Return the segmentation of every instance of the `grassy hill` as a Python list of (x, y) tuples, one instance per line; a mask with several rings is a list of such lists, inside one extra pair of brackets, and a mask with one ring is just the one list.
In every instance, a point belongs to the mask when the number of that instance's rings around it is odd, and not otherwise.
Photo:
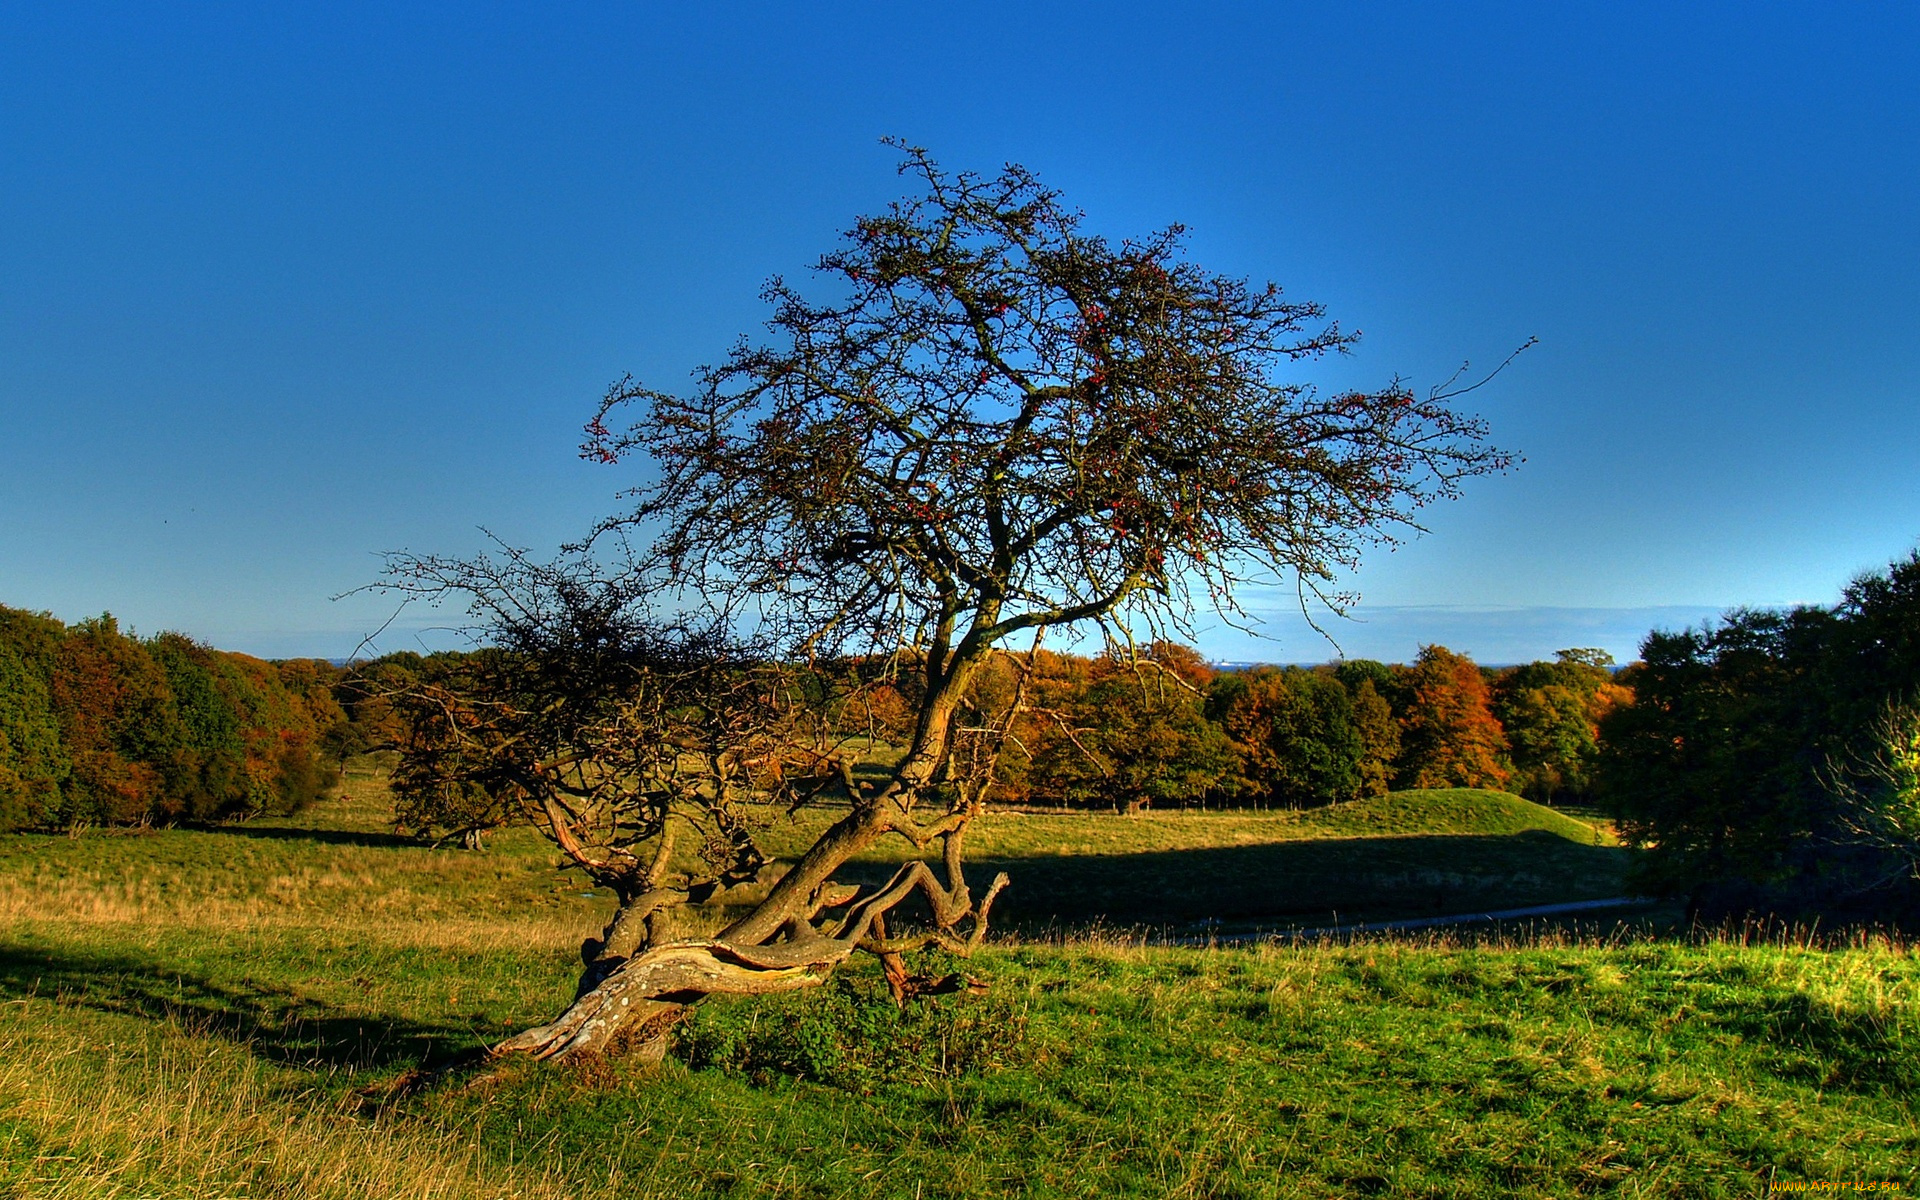
[(1612, 844), (1612, 839), (1594, 826), (1509, 793), (1479, 789), (1426, 789), (1390, 793), (1385, 796), (1301, 812), (1297, 822), (1323, 836), (1371, 836), (1428, 834), (1493, 836), (1543, 831), (1580, 845)]
[[(992, 992), (894, 1011), (865, 965), (810, 993), (702, 1007), (666, 1067), (481, 1065), (471, 1055), (506, 1032), (547, 1017), (571, 994), (579, 943), (604, 912), (530, 835), (503, 835), (488, 854), (422, 850), (381, 832), (378, 781), (357, 780), (353, 797), (281, 826), (68, 838), (0, 837), (0, 1196), (715, 1197), (1758, 1195), (1770, 1179), (1889, 1179), (1920, 1186), (1920, 964), (1904, 947), (1546, 939), (1469, 947), (1441, 940), (1231, 950), (1157, 949), (1111, 939), (996, 944), (967, 968), (992, 980)], [(1181, 880), (1168, 906), (1282, 886), (1251, 869), (1233, 885), (1209, 883), (1234, 863), (1319, 864), (1331, 887), (1338, 864), (1472, 877), (1458, 855), (1481, 843), (1553, 884), (1552, 854), (1624, 854), (1509, 796), (1426, 792), (1309, 813), (998, 818), (982, 841), (1028, 893), (1088, 906), (1094, 873), (1131, 859), (1129, 904)]]
[[(1149, 811), (1126, 816), (1102, 810), (1079, 813), (990, 812), (969, 831), (969, 846), (979, 853), (1004, 858), (1131, 854), (1328, 838), (1432, 834), (1486, 837), (1544, 830), (1579, 845), (1613, 845), (1613, 838), (1594, 826), (1507, 793), (1473, 789), (1434, 789), (1396, 792), (1382, 797), (1303, 810)], [(784, 835), (783, 850), (798, 850), (828, 818), (821, 814), (801, 817)], [(884, 847), (872, 856), (875, 861), (891, 861), (893, 850)]]
[[(970, 857), (983, 871), (1006, 870), (1014, 882), (997, 912), (1010, 927), (1026, 931), (1110, 926), (1185, 929), (1200, 922), (1222, 931), (1406, 918), (1624, 895), (1628, 854), (1598, 828), (1507, 793), (1468, 789), (1416, 790), (1309, 810), (1046, 815), (991, 813), (969, 835)], [(879, 878), (899, 855), (885, 845), (869, 856), (868, 878)]]

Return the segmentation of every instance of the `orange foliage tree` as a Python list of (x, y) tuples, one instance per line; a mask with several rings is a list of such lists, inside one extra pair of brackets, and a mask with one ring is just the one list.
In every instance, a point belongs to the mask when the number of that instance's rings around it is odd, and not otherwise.
[(1418, 788), (1459, 787), (1503, 788), (1512, 774), (1505, 760), (1508, 748), (1503, 728), (1491, 710), (1488, 689), (1479, 667), (1466, 657), (1438, 645), (1423, 645), (1415, 662), (1406, 672), (1408, 703), (1404, 714), (1399, 785)]

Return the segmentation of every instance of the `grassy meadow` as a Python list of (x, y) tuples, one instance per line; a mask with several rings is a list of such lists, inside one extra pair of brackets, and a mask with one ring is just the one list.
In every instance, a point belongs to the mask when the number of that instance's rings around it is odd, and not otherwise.
[(487, 1043), (552, 1015), (571, 994), (580, 943), (608, 909), (525, 830), (498, 835), (486, 853), (426, 849), (389, 834), (380, 779), (365, 774), (299, 819), (216, 829), (0, 839), (0, 1197), (1401, 1196), (1753, 1196), (1773, 1181), (1888, 1179), (1920, 1187), (1920, 964), (1906, 947), (1865, 937), (1846, 943), (1609, 933), (1594, 927), (1229, 949), (1156, 947), (1126, 933), (1215, 917), (1274, 927), (1620, 895), (1625, 852), (1594, 826), (1491, 792), (1410, 793), (1308, 813), (996, 816), (971, 841), (980, 867), (1010, 872), (1008, 935), (967, 966), (993, 989), (895, 1010), (866, 964), (809, 993), (698, 1008), (667, 1065), (487, 1063)]

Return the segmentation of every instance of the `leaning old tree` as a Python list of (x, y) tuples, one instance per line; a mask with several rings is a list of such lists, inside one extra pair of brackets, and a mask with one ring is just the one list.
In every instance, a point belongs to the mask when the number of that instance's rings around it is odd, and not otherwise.
[[(767, 338), (742, 342), (680, 393), (618, 382), (587, 426), (586, 457), (647, 468), (622, 508), (556, 564), (509, 553), (475, 561), (400, 557), (390, 580), (404, 591), (471, 603), (492, 649), (405, 697), (414, 733), (396, 780), (404, 817), (453, 830), (524, 818), (620, 904), (602, 937), (588, 941), (578, 996), (555, 1021), (507, 1040), (498, 1049), (552, 1057), (624, 1047), (658, 1055), (676, 1014), (707, 994), (764, 993), (815, 985), (856, 951), (879, 955), (897, 996), (966, 982), (908, 977), (902, 952), (936, 944), (963, 953), (980, 940), (1004, 876), (976, 896), (964, 875), (963, 838), (985, 803), (1000, 742), (1023, 697), (1017, 653), (1056, 628), (1154, 629), (1205, 606), (1233, 614), (1237, 584), (1281, 577), (1315, 598), (1366, 549), (1415, 529), (1419, 508), (1508, 463), (1446, 393), (1323, 391), (1300, 379), (1301, 364), (1354, 343), (1318, 306), (1187, 262), (1179, 228), (1119, 244), (1083, 231), (1079, 215), (1017, 165), (993, 177), (943, 172), (922, 150), (901, 146), (913, 196), (856, 223), (803, 289), (774, 278)], [(825, 831), (783, 865), (762, 850), (765, 811), (828, 805)], [(860, 889), (836, 877), (851, 857), (889, 837), (914, 851), (892, 879)], [(891, 765), (856, 764), (883, 706), (868, 702), (883, 683), (891, 702)]]

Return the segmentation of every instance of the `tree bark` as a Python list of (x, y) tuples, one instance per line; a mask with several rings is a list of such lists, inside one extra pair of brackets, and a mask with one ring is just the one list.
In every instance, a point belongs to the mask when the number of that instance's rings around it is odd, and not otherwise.
[[(554, 1021), (509, 1038), (492, 1048), (495, 1054), (523, 1052), (545, 1060), (623, 1050), (654, 1062), (664, 1056), (671, 1027), (688, 1005), (713, 994), (765, 995), (819, 985), (858, 948), (894, 955), (908, 946), (876, 935), (885, 914), (917, 889), (926, 893), (942, 928), (923, 939), (968, 953), (983, 938), (992, 901), (1008, 880), (1001, 873), (976, 908), (967, 900), (963, 884), (951, 890), (943, 888), (924, 862), (906, 863), (883, 888), (853, 906), (831, 937), (815, 932), (802, 913), (786, 923), (787, 940), (759, 945), (745, 944), (725, 938), (683, 941), (642, 949), (584, 988), (571, 1006)], [(964, 941), (950, 932), (954, 923), (970, 913), (976, 923)]]
[(823, 949), (819, 961), (806, 961), (801, 955), (753, 954), (758, 948), (743, 951), (720, 941), (675, 944), (647, 950), (624, 964), (579, 997), (558, 1019), (498, 1043), (494, 1053), (527, 1052), (540, 1059), (607, 1052), (629, 1033), (640, 1035), (630, 1048), (644, 1058), (657, 1060), (665, 1052), (667, 1032), (679, 1011), (696, 998), (716, 993), (762, 995), (819, 985), (852, 948)]

